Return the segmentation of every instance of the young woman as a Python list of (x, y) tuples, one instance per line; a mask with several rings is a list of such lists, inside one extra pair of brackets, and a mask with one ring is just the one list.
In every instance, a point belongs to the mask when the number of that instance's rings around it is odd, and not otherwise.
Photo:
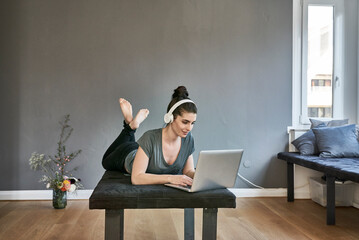
[(134, 132), (147, 117), (149, 113), (148, 109), (141, 109), (133, 119), (132, 113), (132, 107), (130, 103), (121, 97), (119, 100), (124, 119), (124, 128), (118, 137), (110, 146), (105, 153), (102, 162), (103, 167), (107, 170), (118, 170), (124, 172), (130, 173), (132, 184), (160, 184), (171, 183), (185, 186), (192, 185), (192, 180), (195, 172), (192, 153), (194, 152), (194, 141), (190, 131), (191, 131), (196, 120), (197, 110), (196, 105), (188, 98), (189, 94), (183, 85), (174, 90), (171, 101), (168, 106), (167, 113), (164, 118), (167, 124), (165, 128), (156, 129), (145, 132), (141, 138), (136, 142)]

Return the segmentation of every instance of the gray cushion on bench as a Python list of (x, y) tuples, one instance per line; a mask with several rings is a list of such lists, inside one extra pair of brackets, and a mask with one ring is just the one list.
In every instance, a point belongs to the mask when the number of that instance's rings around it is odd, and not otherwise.
[(278, 159), (285, 160), (285, 161), (299, 165), (315, 170), (338, 177), (342, 179), (345, 179), (357, 182), (359, 182), (359, 158), (325, 158), (313, 155), (309, 156), (303, 156), (298, 153), (290, 152), (282, 152), (277, 155)]
[(102, 178), (94, 190), (89, 200), (89, 209), (131, 209), (162, 208), (235, 208), (236, 206), (235, 195), (227, 189), (219, 189), (194, 193), (189, 193), (161, 185), (132, 185), (129, 177), (118, 171), (106, 171)]

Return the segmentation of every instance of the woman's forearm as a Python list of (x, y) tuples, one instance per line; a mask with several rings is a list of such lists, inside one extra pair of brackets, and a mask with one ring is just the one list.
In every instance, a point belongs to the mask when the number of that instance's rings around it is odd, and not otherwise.
[(137, 185), (158, 184), (163, 184), (170, 183), (170, 177), (173, 175), (165, 175), (153, 174), (145, 173), (141, 173), (136, 175), (131, 175), (131, 180), (132, 184)]
[(188, 170), (185, 174), (184, 172), (185, 175), (193, 179), (195, 174), (195, 170)]
[(136, 185), (157, 184), (164, 184), (169, 183), (176, 184), (184, 186), (192, 185), (192, 178), (186, 175), (170, 175), (154, 174), (144, 173), (141, 173), (133, 175), (131, 177), (132, 184)]

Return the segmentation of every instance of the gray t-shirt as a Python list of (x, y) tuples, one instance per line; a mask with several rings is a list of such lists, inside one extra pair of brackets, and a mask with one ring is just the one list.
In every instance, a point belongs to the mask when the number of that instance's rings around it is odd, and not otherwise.
[[(189, 156), (195, 151), (194, 144), (194, 140), (190, 131), (186, 137), (181, 139), (181, 146), (180, 151), (176, 160), (172, 165), (167, 164), (163, 156), (162, 147), (162, 128), (159, 129), (149, 130), (143, 134), (141, 138), (137, 141), (139, 145), (144, 151), (147, 156), (148, 156), (149, 160), (148, 166), (146, 172), (156, 174), (180, 174), (182, 171)], [(125, 160), (125, 166), (128, 171), (132, 172), (133, 163), (137, 150), (134, 150), (128, 154)]]

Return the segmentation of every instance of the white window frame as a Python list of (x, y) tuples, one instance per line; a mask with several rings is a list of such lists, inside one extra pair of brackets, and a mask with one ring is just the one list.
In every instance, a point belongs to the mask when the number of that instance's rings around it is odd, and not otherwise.
[(302, 71), (303, 61), (302, 53), (303, 53), (303, 39), (305, 34), (303, 32), (303, 6), (309, 3), (312, 5), (316, 4), (321, 5), (330, 5), (335, 7), (335, 13), (336, 19), (334, 23), (334, 56), (333, 83), (332, 82), (333, 90), (333, 118), (342, 118), (344, 114), (343, 109), (344, 96), (342, 84), (339, 83), (343, 78), (343, 71), (344, 67), (343, 63), (344, 55), (343, 23), (344, 5), (343, 0), (293, 0), (293, 31), (292, 68), (292, 126), (306, 127), (310, 124), (307, 114), (306, 95), (307, 79), (303, 77)]

